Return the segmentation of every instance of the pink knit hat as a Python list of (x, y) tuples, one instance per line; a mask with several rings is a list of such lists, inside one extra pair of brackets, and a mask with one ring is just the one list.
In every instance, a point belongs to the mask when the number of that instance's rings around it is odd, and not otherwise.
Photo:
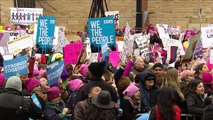
[(123, 95), (125, 95), (129, 97), (131, 97), (140, 89), (132, 83), (133, 84), (131, 84), (123, 91)]
[(75, 79), (68, 82), (69, 87), (73, 93), (74, 92), (76, 91), (81, 87), (79, 86), (83, 83), (82, 80), (78, 79)]
[(2, 74), (4, 73), (0, 74), (0, 87), (3, 87), (4, 83), (4, 74)]
[(202, 80), (204, 84), (211, 84), (211, 83), (213, 79), (213, 78), (212, 74), (208, 73), (209, 72), (205, 72), (203, 73), (202, 74)]
[(50, 101), (56, 98), (61, 96), (61, 93), (58, 87), (55, 86), (50, 88), (47, 90), (47, 97), (49, 101), (50, 99)]
[(88, 65), (86, 64), (82, 64), (80, 68), (79, 67), (79, 72), (82, 76), (86, 76), (86, 75), (88, 71)]
[(193, 76), (195, 72), (193, 71), (188, 70), (184, 70), (181, 74), (181, 79), (182, 79), (188, 76)]
[(39, 71), (39, 76), (42, 78), (46, 72), (47, 71), (42, 69), (40, 70)]
[(40, 81), (38, 79), (34, 78), (27, 78), (25, 82), (26, 87), (28, 92), (31, 92), (33, 89), (34, 88), (40, 85)]

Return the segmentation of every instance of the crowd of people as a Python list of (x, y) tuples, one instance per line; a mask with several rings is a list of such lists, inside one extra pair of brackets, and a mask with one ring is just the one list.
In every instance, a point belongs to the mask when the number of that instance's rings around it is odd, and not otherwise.
[[(183, 120), (187, 119), (200, 120), (209, 120), (213, 119), (213, 80), (212, 71), (213, 65), (209, 63), (209, 60), (205, 60), (202, 56), (195, 58), (188, 62), (184, 62), (181, 58), (176, 60), (174, 66), (170, 66), (168, 61), (165, 59), (161, 63), (152, 58), (151, 51), (149, 61), (140, 56), (127, 56), (127, 62), (120, 61), (118, 65), (113, 67), (109, 60), (109, 56), (106, 57), (98, 62), (87, 63), (88, 61), (83, 62), (78, 69), (78, 74), (75, 74), (74, 65), (70, 64), (66, 64), (61, 75), (55, 84), (50, 86), (46, 76), (48, 58), (44, 57), (38, 57), (30, 58), (30, 61), (34, 63), (32, 75), (11, 76), (7, 79), (4, 78), (3, 64), (1, 64), (0, 75), (0, 118), (4, 120), (25, 120), (29, 119), (60, 120), (66, 120), (70, 119), (75, 120), (145, 120)], [(150, 45), (159, 44), (158, 46), (162, 47), (162, 43), (159, 38), (154, 32), (150, 40), (151, 40)], [(40, 106), (34, 102), (30, 96), (35, 95)], [(58, 59), (53, 60), (61, 60), (63, 57), (54, 56)], [(165, 54), (163, 51), (161, 55)]]

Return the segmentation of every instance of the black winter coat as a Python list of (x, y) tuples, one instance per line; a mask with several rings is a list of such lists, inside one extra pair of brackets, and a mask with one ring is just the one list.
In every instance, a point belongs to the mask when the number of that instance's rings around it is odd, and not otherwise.
[(42, 118), (43, 115), (41, 110), (33, 103), (30, 97), (23, 96), (22, 97), (20, 92), (14, 89), (7, 89), (9, 88), (5, 89), (5, 92), (0, 94), (0, 119), (5, 120), (29, 120), (29, 118), (36, 119)]
[(204, 108), (203, 119), (204, 120), (213, 120), (213, 104), (210, 105)]

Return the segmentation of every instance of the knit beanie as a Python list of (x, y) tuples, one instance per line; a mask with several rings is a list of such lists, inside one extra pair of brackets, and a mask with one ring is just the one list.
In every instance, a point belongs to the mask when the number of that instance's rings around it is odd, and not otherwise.
[(40, 85), (40, 81), (38, 79), (34, 78), (27, 78), (25, 82), (26, 87), (28, 92), (32, 92), (33, 88), (34, 88)]
[(79, 69), (79, 73), (83, 76), (85, 77), (88, 71), (88, 65), (84, 64), (83, 63)]
[(72, 92), (76, 92), (80, 87), (81, 84), (83, 83), (82, 80), (78, 79), (73, 79), (75, 80), (72, 80), (68, 82), (69, 88), (70, 88)]
[(101, 78), (104, 73), (105, 69), (105, 61), (101, 62), (94, 62), (89, 65), (89, 67), (88, 67), (90, 72), (96, 77)]
[(213, 78), (212, 74), (208, 73), (209, 72), (205, 72), (203, 73), (202, 74), (202, 80), (204, 84), (211, 84)]
[(50, 99), (50, 101), (56, 98), (61, 96), (61, 92), (60, 92), (59, 88), (54, 86), (54, 87), (49, 88), (47, 91), (47, 97), (49, 101)]
[(9, 78), (6, 83), (5, 88), (12, 88), (20, 92), (22, 91), (22, 82), (20, 78), (16, 76), (13, 76)]
[(133, 84), (130, 84), (123, 92), (124, 97), (125, 95), (129, 97), (131, 97), (140, 89), (132, 83)]

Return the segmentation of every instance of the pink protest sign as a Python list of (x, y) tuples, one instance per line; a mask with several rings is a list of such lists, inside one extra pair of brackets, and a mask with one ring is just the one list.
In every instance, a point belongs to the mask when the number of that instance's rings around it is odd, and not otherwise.
[(73, 43), (67, 44), (64, 48), (64, 63), (65, 65), (69, 63), (74, 64), (76, 64), (79, 56), (81, 52), (83, 45), (83, 43), (81, 42), (75, 42)]
[(114, 68), (115, 67), (118, 66), (120, 58), (119, 55), (118, 49), (118, 45), (116, 43), (116, 51), (112, 51), (110, 54), (109, 58), (110, 62)]

